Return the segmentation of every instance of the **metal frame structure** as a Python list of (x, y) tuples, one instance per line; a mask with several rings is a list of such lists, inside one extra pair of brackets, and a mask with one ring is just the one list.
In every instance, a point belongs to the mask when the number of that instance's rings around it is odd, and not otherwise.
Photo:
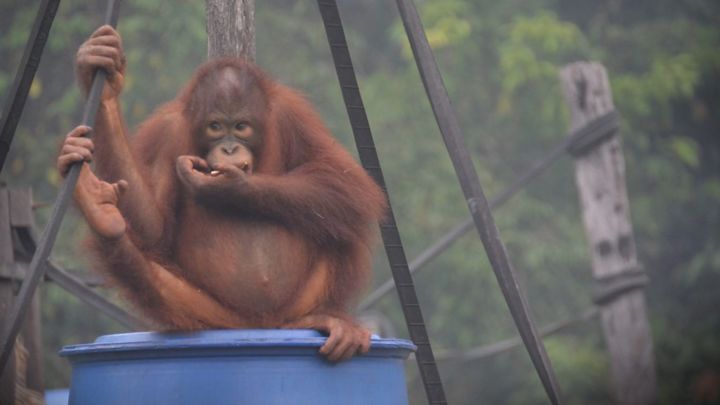
[[(512, 182), (509, 186), (496, 196), (490, 199), (489, 204), (491, 210), (501, 207), (533, 180), (541, 175), (554, 163), (568, 154), (574, 155), (605, 140), (617, 129), (619, 117), (615, 111), (592, 122), (585, 127), (570, 133), (561, 141), (556, 144)], [(474, 226), (473, 218), (469, 218), (455, 226), (431, 245), (423, 250), (409, 265), (411, 275), (420, 270), (433, 259), (445, 251), (458, 239), (472, 230)], [(359, 306), (360, 311), (366, 310), (373, 306), (392, 290), (395, 282), (390, 278), (364, 299)]]
[(434, 114), (474, 222), (500, 287), (515, 323), (550, 401), (554, 404), (561, 403), (560, 392), (553, 369), (540, 336), (531, 317), (525, 295), (521, 289), (496, 225), (463, 136), (459, 123), (453, 109), (438, 67), (424, 31), (418, 12), (412, 0), (397, 0), (396, 2), (410, 43), (417, 66)]
[[(47, 262), (69, 203), (72, 194), (77, 182), (82, 164), (76, 163), (70, 169), (53, 206), (49, 220), (39, 240), (26, 276), (23, 280), (20, 290), (2, 330), (0, 337), (0, 371), (4, 369), (10, 357), (19, 330), (35, 291), (47, 268)], [(98, 109), (107, 73), (100, 68), (95, 74), (83, 114), (82, 124), (91, 128), (94, 126), (96, 113)], [(118, 17), (120, 0), (109, 0), (105, 20), (106, 24), (116, 26)], [(92, 131), (85, 136), (92, 136)]]
[[(0, 216), (8, 218), (8, 223), (4, 223), (2, 218), (0, 218), (0, 243), (4, 245), (4, 249), (0, 249), (6, 261), (9, 255), (10, 261), (4, 265), (0, 262), (0, 279), (7, 279), (19, 282), (23, 280), (27, 269), (27, 265), (31, 260), (37, 247), (36, 229), (32, 212), (32, 198), (30, 189), (0, 188), (0, 199), (4, 196), (3, 191), (7, 191), (7, 196), (10, 202), (10, 208), (8, 212), (0, 211)], [(97, 282), (90, 282), (75, 275), (51, 261), (46, 261), (46, 271), (47, 278), (92, 307), (129, 328), (137, 330), (149, 327), (148, 323), (121, 308), (91, 288)]]
[[(380, 228), (393, 277), (361, 303), (361, 309), (369, 308), (396, 285), (411, 338), (418, 347), (417, 361), (430, 404), (445, 404), (446, 399), (411, 275), (450, 246), (455, 240), (475, 227), (480, 236), (511, 313), (550, 401), (555, 405), (562, 402), (554, 372), (548, 359), (539, 333), (530, 316), (527, 303), (494, 222), (491, 210), (503, 204), (567, 152), (574, 154), (583, 153), (601, 143), (618, 127), (618, 114), (613, 111), (574, 131), (557, 144), (499, 195), (488, 203), (464, 142), (463, 136), (415, 6), (412, 0), (396, 0), (421, 78), (470, 210), (471, 218), (453, 228), (408, 265), (392, 210)], [(26, 251), (35, 253), (16, 300), (0, 336), (1, 349), (0, 370), (5, 367), (27, 307), (38, 284), (45, 273), (65, 288), (111, 316), (128, 325), (142, 326), (142, 322), (90, 290), (81, 282), (48, 260), (71, 194), (77, 181), (80, 165), (75, 165), (71, 169), (53, 207), (49, 222), (37, 244), (30, 233), (24, 236)], [(387, 192), (369, 124), (359, 89), (338, 9), (335, 0), (317, 0), (320, 10), (341, 89), (362, 164), (378, 184)], [(0, 171), (5, 159), (46, 40), (59, 0), (43, 0), (11, 94), (8, 101), (0, 135)], [(106, 74), (100, 69), (96, 74), (83, 114), (83, 125), (93, 126)], [(510, 339), (491, 346), (464, 353), (444, 353), (442, 357), (472, 359), (485, 356), (518, 345), (520, 340)], [(116, 26), (120, 0), (109, 0), (105, 23)], [(565, 328), (568, 322), (543, 328), (542, 332), (549, 333)], [(583, 320), (595, 315), (595, 310), (588, 310), (577, 319)]]

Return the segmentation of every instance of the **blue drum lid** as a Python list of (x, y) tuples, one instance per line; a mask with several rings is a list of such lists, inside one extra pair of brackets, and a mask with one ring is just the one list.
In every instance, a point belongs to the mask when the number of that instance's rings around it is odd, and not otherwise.
[[(178, 332), (170, 333), (148, 332), (125, 333), (100, 336), (92, 343), (66, 346), (60, 351), (60, 355), (71, 357), (78, 355), (84, 355), (126, 351), (141, 352), (147, 351), (151, 352), (184, 349), (215, 349), (219, 350), (283, 348), (291, 349), (310, 348), (318, 348), (325, 343), (326, 337), (318, 331), (306, 329), (246, 329), (242, 330), (210, 330), (194, 332)], [(416, 346), (406, 339), (387, 339), (373, 335), (371, 339), (371, 350), (369, 354), (379, 354), (386, 356), (406, 358), (410, 352), (415, 351)]]

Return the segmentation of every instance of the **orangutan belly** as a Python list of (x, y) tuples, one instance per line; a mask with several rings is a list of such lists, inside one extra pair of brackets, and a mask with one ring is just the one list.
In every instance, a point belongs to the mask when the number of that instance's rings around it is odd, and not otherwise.
[(183, 277), (228, 307), (241, 313), (253, 313), (261, 315), (274, 312), (286, 306), (290, 300), (295, 299), (312, 270), (313, 262), (307, 245), (301, 238), (282, 227), (271, 223), (224, 217), (216, 218), (204, 218), (205, 227), (180, 225), (176, 248), (178, 264)]

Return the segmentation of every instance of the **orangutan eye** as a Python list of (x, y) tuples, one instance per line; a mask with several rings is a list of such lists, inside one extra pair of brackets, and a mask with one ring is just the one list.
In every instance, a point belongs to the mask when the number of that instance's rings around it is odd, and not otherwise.
[(215, 121), (211, 121), (208, 126), (211, 130), (216, 131), (220, 131), (222, 127), (221, 127), (220, 123), (219, 123)]
[(243, 122), (237, 122), (235, 125), (235, 129), (239, 131), (243, 131), (249, 127), (249, 126), (247, 123)]

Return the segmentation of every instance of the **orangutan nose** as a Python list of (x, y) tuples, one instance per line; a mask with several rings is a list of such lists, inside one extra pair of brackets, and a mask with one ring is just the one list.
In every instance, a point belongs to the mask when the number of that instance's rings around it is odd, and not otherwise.
[(239, 145), (235, 144), (228, 144), (230, 145), (225, 145), (221, 146), (221, 150), (227, 155), (231, 155), (237, 151), (239, 147)]

